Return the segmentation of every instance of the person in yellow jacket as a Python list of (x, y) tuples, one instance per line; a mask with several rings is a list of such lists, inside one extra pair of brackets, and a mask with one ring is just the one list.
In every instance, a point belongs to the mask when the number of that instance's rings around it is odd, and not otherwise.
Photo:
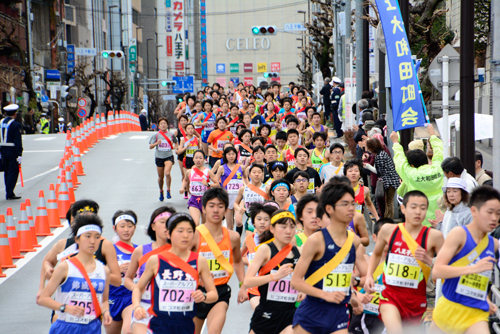
[[(430, 135), (429, 141), (434, 149), (434, 153), (431, 166), (428, 162), (425, 152), (419, 149), (411, 150), (405, 155), (403, 147), (398, 142), (399, 138), (397, 132), (392, 131), (390, 138), (393, 143), (395, 169), (404, 183), (405, 189), (405, 193), (414, 190), (419, 190), (425, 193), (429, 200), (429, 204), (424, 225), (430, 227), (429, 219), (435, 220), (435, 212), (438, 207), (438, 200), (442, 195), (442, 190), (444, 175), (441, 165), (443, 158), (443, 143), (436, 135), (432, 125), (428, 125), (428, 129)], [(397, 192), (400, 196), (404, 196), (404, 193)]]
[(42, 114), (42, 116), (40, 120), (40, 122), (41, 130), (40, 128), (41, 134), (49, 134), (50, 130), (50, 121), (46, 118), (46, 114)]

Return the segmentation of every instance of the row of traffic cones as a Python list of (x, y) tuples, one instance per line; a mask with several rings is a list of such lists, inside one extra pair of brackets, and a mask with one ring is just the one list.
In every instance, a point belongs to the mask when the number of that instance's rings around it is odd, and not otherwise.
[(127, 111), (109, 111), (106, 119), (102, 113), (88, 119), (71, 131), (67, 130), (64, 157), (60, 160), (59, 168), (58, 181), (56, 185), (50, 183), (47, 201), (43, 190), (39, 190), (39, 203), (36, 209), (36, 216), (33, 216), (30, 198), (20, 205), (20, 218), (16, 225), (14, 221), (12, 208), (7, 208), (6, 215), (0, 214), (0, 277), (6, 277), (2, 270), (16, 267), (12, 260), (24, 258), (23, 252), (32, 252), (41, 247), (37, 237), (52, 236), (51, 228), (63, 227), (59, 219), (64, 219), (70, 207), (75, 201), (75, 191), (80, 183), (77, 177), (85, 175), (82, 164), (81, 157), (100, 140), (123, 132), (140, 131), (140, 124), (138, 115)]

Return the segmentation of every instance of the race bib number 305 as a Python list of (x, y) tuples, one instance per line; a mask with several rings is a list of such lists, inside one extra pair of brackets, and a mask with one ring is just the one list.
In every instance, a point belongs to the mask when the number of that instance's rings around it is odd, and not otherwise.
[(351, 280), (354, 264), (340, 264), (323, 279), (323, 290), (329, 292), (334, 292), (338, 291), (343, 292), (349, 295), (350, 291)]
[(159, 290), (159, 308), (161, 311), (174, 312), (184, 312), (193, 310), (193, 300), (191, 295), (196, 289), (197, 281), (187, 281), (165, 280), (160, 280)]
[[(297, 298), (298, 292), (291, 287), (291, 274), (277, 281), (273, 281), (269, 282), (268, 289), (267, 300), (273, 301), (293, 303), (296, 302)], [(271, 274), (277, 273), (277, 270), (272, 270)]]
[[(212, 252), (201, 252), (200, 254), (207, 260), (211, 274), (212, 274), (214, 279), (228, 277), (229, 273), (224, 269), (214, 256)], [(229, 263), (230, 252), (229, 250), (226, 250), (221, 252), (225, 258)]]
[(386, 284), (396, 286), (417, 289), (420, 279), (421, 269), (414, 257), (390, 253), (385, 273)]

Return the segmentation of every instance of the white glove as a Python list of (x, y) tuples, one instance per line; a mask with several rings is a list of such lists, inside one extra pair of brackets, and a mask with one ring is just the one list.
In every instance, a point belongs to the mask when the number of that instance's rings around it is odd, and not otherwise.
[(21, 165), (22, 160), (22, 156), (20, 156), (16, 159), (19, 165), (20, 163)]

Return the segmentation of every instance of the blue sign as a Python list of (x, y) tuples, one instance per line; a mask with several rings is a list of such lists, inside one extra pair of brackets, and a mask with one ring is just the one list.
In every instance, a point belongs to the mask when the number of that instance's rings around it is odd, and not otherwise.
[(227, 72), (225, 70), (225, 64), (223, 63), (220, 63), (216, 64), (216, 73), (223, 73)]
[(193, 76), (185, 76), (183, 77), (172, 77), (173, 81), (177, 82), (176, 83), (173, 88), (173, 93), (176, 94), (183, 93), (187, 92), (194, 93), (194, 80)]
[(418, 127), (425, 125), (427, 116), (421, 95), (420, 86), (416, 74), (409, 43), (397, 0), (376, 0), (376, 4), (379, 12), (379, 16), (382, 24), (387, 52), (391, 84), (391, 88), (393, 116), (393, 123), (395, 131)]
[(206, 0), (200, 0), (200, 18), (201, 40), (201, 57), (202, 85), (207, 87), (208, 83), (208, 65), (207, 44), (207, 31), (206, 24), (207, 26), (206, 17)]
[(154, 122), (151, 126), (152, 131), (153, 130), (156, 130), (157, 126)]
[(41, 101), (44, 102), (48, 102), (49, 101), (49, 97), (46, 95), (42, 95), (41, 97)]
[(75, 51), (75, 45), (71, 44), (68, 44), (66, 48), (68, 53), (74, 53)]
[(67, 72), (71, 74), (74, 70), (75, 66), (75, 61), (68, 61), (67, 64)]
[(68, 63), (70, 61), (74, 61), (75, 59), (75, 54), (73, 53), (68, 53), (67, 55), (67, 59)]
[(235, 88), (238, 84), (239, 82), (239, 77), (232, 77), (231, 76), (230, 81), (233, 81), (234, 85)]
[(84, 109), (82, 108), (78, 110), (77, 113), (80, 118), (85, 118), (87, 115), (87, 111)]
[(46, 72), (46, 80), (54, 80), (59, 81), (60, 79), (60, 74), (59, 70), (47, 69)]

